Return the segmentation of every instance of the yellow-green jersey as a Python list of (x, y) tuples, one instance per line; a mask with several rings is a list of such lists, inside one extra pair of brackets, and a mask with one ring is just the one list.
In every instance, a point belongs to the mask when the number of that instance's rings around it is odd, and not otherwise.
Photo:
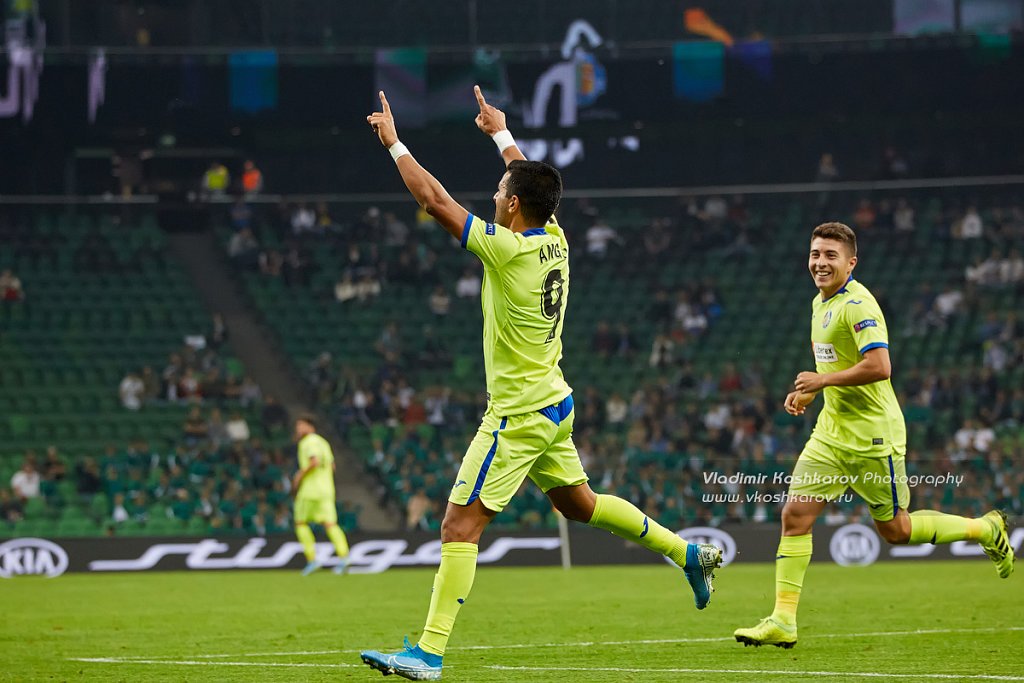
[(296, 495), (296, 499), (325, 499), (334, 500), (335, 494), (333, 467), (334, 458), (332, 450), (328, 442), (318, 434), (312, 433), (303, 437), (298, 443), (298, 458), (300, 471), (308, 467), (313, 456), (317, 459), (317, 466), (310, 471), (302, 480)]
[[(834, 447), (869, 456), (883, 456), (906, 451), (906, 430), (902, 412), (889, 379), (858, 386), (829, 386), (824, 389), (824, 406), (818, 418), (812, 436)], [(851, 277), (837, 293), (823, 301), (819, 295), (814, 298), (811, 325), (811, 340), (818, 373), (827, 373), (845, 370), (857, 364), (866, 352), (876, 348), (888, 348), (887, 327), (880, 307), (868, 289)]]
[(483, 347), (489, 406), (488, 410), (503, 416), (529, 413), (558, 403), (572, 392), (559, 367), (562, 351), (561, 337), (569, 287), (568, 245), (564, 233), (553, 216), (544, 228), (535, 228), (517, 233), (469, 214), (462, 233), (461, 245), (479, 257), (484, 266), (481, 296), (484, 323)]

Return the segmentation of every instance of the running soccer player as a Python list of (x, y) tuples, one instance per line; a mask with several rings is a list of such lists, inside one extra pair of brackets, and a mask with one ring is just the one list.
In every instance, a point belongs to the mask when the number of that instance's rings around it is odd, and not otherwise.
[(796, 613), (804, 577), (812, 552), (812, 527), (824, 506), (846, 492), (847, 482), (866, 501), (880, 535), (891, 544), (949, 543), (960, 540), (978, 541), (995, 564), (998, 575), (1004, 579), (1012, 573), (1014, 561), (1004, 513), (994, 510), (977, 519), (924, 510), (908, 514), (910, 494), (905, 471), (906, 433), (904, 419), (890, 381), (891, 369), (886, 323), (878, 303), (866, 287), (851, 277), (858, 260), (855, 232), (842, 223), (832, 222), (816, 226), (812, 234), (808, 267), (820, 295), (813, 299), (811, 325), (811, 339), (817, 372), (800, 372), (784, 404), (787, 413), (800, 416), (822, 390), (825, 403), (812, 433), (795, 466), (788, 497), (782, 512), (782, 535), (776, 558), (776, 601), (773, 613), (754, 627), (735, 630), (735, 639), (747, 645), (773, 645), (790, 649), (797, 643)]
[(309, 525), (315, 523), (322, 525), (334, 547), (339, 561), (333, 570), (340, 575), (347, 569), (349, 548), (345, 534), (337, 523), (336, 498), (334, 480), (335, 462), (330, 444), (316, 432), (315, 416), (303, 415), (297, 419), (295, 423), (299, 468), (293, 478), (292, 489), (295, 493), (294, 515), (296, 535), (303, 548), (307, 563), (301, 574), (306, 576), (321, 568), (322, 564), (316, 557), (315, 536)]
[(411, 680), (441, 680), (442, 658), (460, 608), (469, 596), (475, 575), (479, 540), (485, 527), (508, 503), (525, 478), (530, 477), (565, 517), (601, 528), (670, 558), (680, 568), (693, 591), (696, 607), (703, 610), (710, 598), (714, 569), (721, 564), (721, 549), (708, 544), (690, 544), (648, 517), (627, 500), (592, 492), (571, 437), (574, 419), (572, 391), (558, 366), (562, 351), (561, 336), (570, 280), (566, 237), (554, 217), (563, 188), (558, 170), (544, 163), (526, 161), (506, 127), (504, 113), (486, 103), (481, 91), (475, 88), (480, 111), (475, 123), (496, 142), (507, 168), (494, 194), (495, 216), (492, 223), (475, 216), (453, 200), (438, 181), (421, 167), (398, 138), (393, 117), (383, 91), (380, 95), (382, 110), (366, 117), (384, 146), (388, 148), (410, 193), (441, 226), (484, 263), (485, 275), (482, 286), (483, 344), (489, 405), (453, 484), (441, 530), (441, 558), (420, 642), (396, 653), (362, 652), (363, 662), (387, 675), (394, 673)]

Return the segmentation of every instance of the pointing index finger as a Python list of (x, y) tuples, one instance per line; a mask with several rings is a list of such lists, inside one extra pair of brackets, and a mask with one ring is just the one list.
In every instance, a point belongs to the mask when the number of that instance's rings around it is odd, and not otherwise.
[(474, 91), (475, 95), (481, 110), (483, 112), (487, 104), (479, 85), (474, 85)]
[(383, 113), (390, 115), (391, 113), (390, 107), (383, 90), (379, 91), (379, 96), (383, 109)]

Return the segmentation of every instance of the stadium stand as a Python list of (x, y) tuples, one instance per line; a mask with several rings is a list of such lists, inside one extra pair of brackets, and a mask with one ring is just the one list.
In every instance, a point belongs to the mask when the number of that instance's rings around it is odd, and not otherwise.
[[(577, 445), (593, 480), (657, 513), (664, 524), (775, 518), (775, 502), (702, 503), (702, 494), (756, 491), (774, 496), (786, 490), (772, 475), (786, 473), (814, 420), (790, 418), (780, 402), (795, 374), (808, 366), (806, 310), (813, 293), (804, 267), (809, 229), (826, 216), (841, 218), (859, 230), (862, 251), (856, 277), (871, 287), (887, 312), (898, 390), (910, 429), (910, 474), (965, 474), (964, 486), (916, 487), (915, 507), (940, 497), (943, 508), (979, 514), (993, 505), (1019, 511), (1024, 492), (1024, 475), (1007, 467), (1024, 455), (1024, 342), (1018, 312), (1024, 277), (1024, 214), (1019, 203), (985, 191), (978, 212), (961, 192), (931, 190), (892, 194), (823, 193), (811, 195), (567, 201), (559, 213), (573, 246), (571, 302), (565, 328), (563, 369), (577, 396)], [(308, 377), (313, 398), (333, 413), (338, 427), (380, 485), (381, 498), (406, 511), (409, 527), (437, 528), (452, 476), (483, 407), (479, 298), (458, 296), (458, 281), (480, 276), (474, 260), (407, 203), (361, 210), (350, 206), (321, 206), (312, 228), (297, 226), (286, 210), (260, 217), (248, 262), (235, 261), (255, 308), (278, 334), (296, 369)], [(553, 525), (550, 504), (529, 485), (496, 522), (513, 526)], [(702, 480), (705, 471), (766, 474), (768, 483), (722, 487)], [(852, 502), (838, 506), (831, 521), (868, 517), (863, 506)], [(227, 246), (233, 234), (226, 226), (219, 235)]]
[[(286, 481), (292, 467), (282, 447), (289, 442), (288, 426), (279, 420), (268, 423), (258, 387), (248, 378), (221, 331), (215, 331), (190, 282), (166, 250), (166, 238), (150, 212), (124, 219), (109, 211), (79, 209), (72, 213), (41, 210), (5, 213), (0, 229), (0, 271), (9, 270), (20, 279), (25, 298), (11, 296), (0, 302), (0, 388), (0, 535), (61, 536), (241, 533), (290, 528)], [(30, 496), (4, 488), (16, 478)], [(344, 509), (343, 519), (354, 527), (356, 511)]]

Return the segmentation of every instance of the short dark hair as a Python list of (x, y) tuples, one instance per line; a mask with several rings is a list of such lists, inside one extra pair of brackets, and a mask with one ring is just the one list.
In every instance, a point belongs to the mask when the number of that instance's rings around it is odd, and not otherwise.
[(827, 222), (817, 226), (813, 231), (811, 238), (820, 238), (836, 240), (845, 244), (849, 247), (853, 256), (857, 256), (857, 240), (854, 232), (848, 225), (838, 222)]
[(296, 418), (297, 423), (300, 421), (308, 423), (315, 431), (317, 428), (317, 416), (311, 413), (300, 413)]
[(522, 215), (532, 227), (542, 227), (554, 213), (558, 206), (562, 191), (562, 179), (557, 169), (545, 163), (537, 161), (515, 160), (508, 165), (509, 179), (507, 185), (508, 196), (518, 196)]

